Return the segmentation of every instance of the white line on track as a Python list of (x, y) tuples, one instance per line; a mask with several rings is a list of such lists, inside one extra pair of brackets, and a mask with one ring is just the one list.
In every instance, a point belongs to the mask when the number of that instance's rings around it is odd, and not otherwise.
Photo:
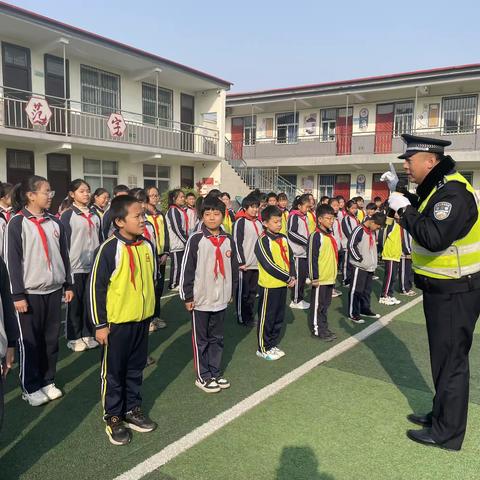
[(350, 349), (392, 322), (395, 317), (416, 305), (423, 299), (421, 295), (415, 299), (383, 317), (356, 334), (350, 337), (291, 371), (269, 385), (259, 390), (230, 408), (195, 429), (178, 440), (168, 445), (157, 453), (148, 458), (133, 468), (116, 477), (114, 480), (138, 480), (157, 469), (205, 439), (223, 427), (261, 403), (274, 395), (318, 366), (329, 361)]

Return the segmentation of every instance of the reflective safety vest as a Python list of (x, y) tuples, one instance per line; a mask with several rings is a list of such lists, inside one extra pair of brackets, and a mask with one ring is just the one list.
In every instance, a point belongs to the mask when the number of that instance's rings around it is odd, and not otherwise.
[[(445, 183), (449, 181), (456, 181), (464, 184), (466, 188), (475, 198), (479, 214), (475, 223), (466, 236), (453, 242), (447, 249), (439, 252), (432, 252), (422, 247), (414, 239), (412, 243), (412, 262), (415, 273), (432, 278), (443, 279), (458, 279), (465, 276), (480, 272), (480, 205), (479, 200), (473, 188), (470, 184), (459, 172), (444, 177)], [(431, 198), (438, 191), (436, 186), (418, 208), (419, 213), (424, 211)]]

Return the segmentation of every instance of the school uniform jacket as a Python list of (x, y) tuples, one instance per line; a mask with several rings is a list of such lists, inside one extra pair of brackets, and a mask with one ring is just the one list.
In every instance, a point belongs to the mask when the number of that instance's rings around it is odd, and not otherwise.
[(3, 212), (0, 212), (0, 257), (2, 257), (3, 259), (4, 253), (4, 248), (5, 234), (8, 221), (7, 221), (6, 217)]
[(224, 310), (230, 301), (238, 283), (238, 263), (235, 254), (235, 247), (233, 239), (229, 234), (222, 232), (217, 236), (212, 235), (206, 227), (202, 226), (201, 231), (195, 232), (188, 240), (182, 262), (179, 289), (181, 299), (187, 302), (194, 301), (195, 310), (212, 312)]
[(222, 225), (223, 228), (226, 233), (231, 234), (233, 233), (233, 227), (235, 220), (235, 214), (232, 209), (226, 209), (226, 212)]
[(258, 270), (257, 260), (255, 253), (255, 245), (259, 236), (263, 233), (263, 225), (257, 218), (253, 219), (247, 217), (244, 211), (240, 211), (235, 222), (233, 232), (233, 237), (236, 249), (235, 251), (239, 265), (241, 266), (245, 265), (247, 270)]
[(91, 208), (87, 213), (73, 205), (61, 214), (60, 220), (65, 229), (72, 273), (74, 274), (85, 273), (90, 273), (93, 264), (94, 254), (100, 243), (100, 239), (101, 222), (97, 214)]
[(197, 213), (196, 209), (188, 206), (185, 209), (188, 219), (188, 236), (189, 236), (195, 231), (195, 227), (197, 223), (198, 220)]
[(147, 211), (146, 218), (154, 227), (156, 239), (156, 247), (157, 255), (160, 256), (169, 253), (170, 249), (169, 240), (169, 234), (166, 220), (164, 215), (161, 211), (157, 210), (153, 213)]
[(355, 227), (348, 241), (348, 248), (349, 260), (352, 265), (368, 272), (374, 272), (377, 267), (378, 262), (377, 249), (374, 232), (372, 232), (363, 225)]
[(73, 281), (71, 272), (67, 241), (64, 227), (60, 221), (52, 215), (45, 212), (42, 217), (36, 217), (24, 208), (19, 213), (12, 217), (6, 228), (5, 256), (10, 279), (12, 296), (14, 301), (26, 299), (25, 294), (47, 294), (63, 288), (67, 290), (72, 288)]
[(88, 308), (90, 318), (96, 329), (103, 328), (109, 323), (121, 324), (131, 322), (138, 322), (152, 317), (155, 305), (155, 296), (156, 260), (153, 245), (141, 235), (134, 241), (130, 241), (122, 237), (116, 230), (99, 248), (96, 254), (92, 271), (89, 278), (88, 291)]
[(189, 229), (190, 229), (187, 212), (182, 208), (175, 206), (171, 206), (168, 210), (166, 215), (170, 241), (170, 252), (177, 252), (185, 250), (185, 246), (187, 242)]
[(268, 288), (279, 288), (286, 287), (290, 280), (296, 277), (295, 264), (292, 251), (289, 245), (286, 237), (282, 234), (276, 234), (266, 231), (258, 238), (255, 248), (255, 254), (258, 261), (259, 275), (258, 283), (261, 287)]
[(352, 215), (347, 213), (343, 218), (341, 222), (343, 236), (342, 243), (342, 248), (346, 249), (348, 241), (353, 231), (360, 223), (356, 217)]
[(8, 347), (15, 347), (17, 341), (19, 337), (19, 331), (16, 312), (13, 303), (10, 290), (10, 284), (6, 266), (2, 258), (0, 258), (0, 359), (5, 357)]
[(344, 248), (342, 244), (343, 244), (343, 240), (344, 236), (341, 224), (341, 218), (339, 218), (340, 214), (338, 212), (335, 217), (334, 222), (332, 228), (333, 235), (337, 243), (338, 248)]
[(403, 227), (400, 226), (400, 230), (402, 242), (402, 257), (405, 258), (411, 258), (412, 252), (412, 237), (410, 233), (406, 231)]
[(281, 220), (282, 218), (282, 226), (280, 232), (281, 233), (286, 236), (287, 236), (287, 227), (289, 215), (289, 213), (288, 209), (284, 208), (286, 209), (282, 210), (282, 215)]
[(303, 258), (307, 258), (307, 251), (309, 232), (307, 217), (297, 210), (291, 210), (288, 220), (287, 232), (289, 243), (295, 257)]
[(316, 231), (316, 217), (315, 213), (310, 210), (308, 210), (306, 214), (308, 227), (309, 235)]
[(393, 223), (388, 225), (383, 229), (382, 233), (379, 237), (379, 248), (378, 250), (382, 252), (382, 259), (385, 260), (399, 262), (402, 255), (402, 242), (400, 229), (401, 229), (400, 225), (394, 221)]
[(114, 222), (113, 224), (113, 220), (111, 217), (111, 212), (110, 208), (109, 208), (104, 211), (103, 217), (102, 215), (101, 220), (101, 226), (102, 224), (101, 232), (101, 236), (102, 240), (106, 240), (108, 238), (114, 233), (115, 229)]
[(95, 204), (92, 204), (91, 206), (91, 210), (101, 219), (103, 218), (105, 211), (104, 209)]
[(317, 230), (309, 238), (308, 256), (309, 276), (312, 281), (318, 281), (320, 285), (334, 285), (337, 277), (338, 253), (338, 246), (336, 241), (332, 232), (325, 232)]

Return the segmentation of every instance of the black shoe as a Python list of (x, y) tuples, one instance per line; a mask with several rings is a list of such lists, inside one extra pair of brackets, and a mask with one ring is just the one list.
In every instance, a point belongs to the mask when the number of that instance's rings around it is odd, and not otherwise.
[(362, 324), (366, 322), (359, 316), (350, 316), (348, 317), (353, 323)]
[(156, 429), (158, 425), (143, 413), (140, 407), (136, 407), (130, 411), (126, 413), (125, 418), (125, 422), (126, 426), (136, 431), (141, 432), (150, 432)]
[(333, 339), (337, 339), (337, 335), (333, 332), (330, 330), (328, 330), (328, 332)]
[(408, 415), (407, 418), (410, 422), (423, 427), (431, 428), (432, 426), (432, 416), (431, 412), (427, 414), (420, 414), (418, 415), (413, 413)]
[(365, 312), (361, 312), (361, 315), (366, 317), (378, 319), (382, 316), (379, 314), (377, 314), (370, 310)]
[(313, 333), (311, 334), (313, 338), (317, 338), (318, 339), (326, 342), (330, 342), (334, 340), (334, 337), (327, 332), (325, 333), (323, 333), (316, 335)]
[(430, 446), (440, 448), (447, 450), (460, 450), (458, 449), (454, 449), (448, 448), (438, 443), (432, 438), (431, 429), (429, 428), (425, 428), (420, 430), (407, 430), (406, 434), (409, 439), (416, 442), (426, 446)]
[(120, 417), (116, 416), (111, 416), (106, 419), (106, 432), (110, 442), (114, 445), (126, 445), (130, 443), (132, 436), (130, 431), (126, 427), (123, 421)]

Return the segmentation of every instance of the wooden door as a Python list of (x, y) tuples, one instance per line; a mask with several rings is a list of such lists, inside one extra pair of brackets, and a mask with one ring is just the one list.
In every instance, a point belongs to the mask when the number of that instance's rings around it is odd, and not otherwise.
[(377, 105), (376, 120), (375, 145), (375, 153), (392, 153), (392, 142), (394, 122), (394, 105), (392, 104)]

